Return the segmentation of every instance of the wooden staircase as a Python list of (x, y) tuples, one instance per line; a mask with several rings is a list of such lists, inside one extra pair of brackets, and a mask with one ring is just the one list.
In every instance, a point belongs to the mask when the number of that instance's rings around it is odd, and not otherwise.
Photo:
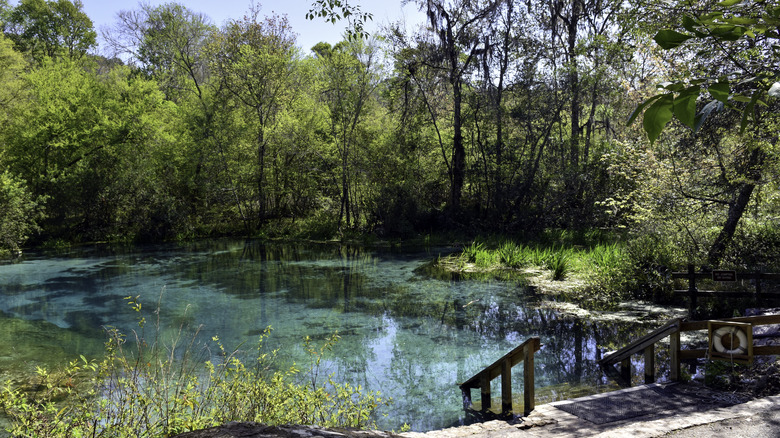
[(481, 412), (487, 412), (491, 407), (491, 395), (490, 382), (495, 378), (501, 375), (502, 409), (502, 415), (508, 415), (512, 413), (512, 394), (511, 371), (512, 367), (522, 362), (524, 366), (524, 380), (523, 384), (524, 406), (524, 415), (528, 415), (534, 408), (534, 355), (541, 347), (540, 338), (533, 336), (492, 364), (459, 385), (463, 395), (464, 409), (469, 410), (471, 405), (471, 388), (480, 388), (481, 396)]

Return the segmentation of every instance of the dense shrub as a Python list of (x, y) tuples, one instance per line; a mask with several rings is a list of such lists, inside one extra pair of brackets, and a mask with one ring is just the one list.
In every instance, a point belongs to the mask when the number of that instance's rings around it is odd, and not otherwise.
[(0, 255), (9, 252), (18, 251), (30, 234), (38, 229), (36, 221), (39, 216), (39, 210), (38, 203), (34, 201), (32, 196), (23, 183), (8, 172), (2, 172), (0, 176)]

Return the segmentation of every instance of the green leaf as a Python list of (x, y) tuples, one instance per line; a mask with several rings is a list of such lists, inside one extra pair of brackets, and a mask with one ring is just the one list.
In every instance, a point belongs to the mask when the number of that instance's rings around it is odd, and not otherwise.
[(631, 125), (638, 116), (644, 109), (646, 107), (651, 104), (655, 101), (664, 96), (664, 94), (660, 94), (652, 97), (647, 100), (638, 106), (632, 113), (626, 125), (628, 126)]
[(684, 15), (682, 20), (682, 24), (683, 28), (684, 28), (690, 32), (696, 32), (696, 27), (699, 23), (692, 17), (688, 15)]
[(664, 94), (651, 105), (645, 112), (643, 122), (643, 126), (652, 144), (659, 136), (668, 122), (672, 119), (673, 114), (672, 109), (673, 109), (674, 97), (672, 94)]
[(669, 91), (678, 92), (684, 89), (685, 87), (684, 83), (678, 82), (666, 82), (659, 84), (657, 87), (665, 89)]
[(679, 46), (689, 39), (693, 38), (693, 36), (685, 34), (672, 30), (662, 30), (657, 33), (654, 38), (655, 42), (664, 49), (668, 49), (675, 48)]
[(718, 6), (728, 7), (733, 6), (741, 2), (743, 0), (725, 0), (718, 3)]
[(743, 115), (740, 126), (740, 133), (744, 133), (749, 121), (750, 116), (754, 114), (755, 106), (759, 99), (762, 93), (761, 90), (756, 90), (753, 94), (752, 98), (748, 104), (743, 111)]
[(696, 120), (696, 101), (700, 93), (700, 87), (694, 86), (695, 87), (690, 87), (681, 92), (674, 100), (673, 108), (674, 116), (689, 128), (694, 129)]
[(720, 102), (727, 103), (730, 92), (730, 87), (728, 82), (719, 82), (709, 86), (708, 90), (712, 97)]

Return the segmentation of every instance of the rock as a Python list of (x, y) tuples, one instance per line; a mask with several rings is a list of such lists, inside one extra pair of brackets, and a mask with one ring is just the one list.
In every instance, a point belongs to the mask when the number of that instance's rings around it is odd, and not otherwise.
[(173, 438), (395, 438), (400, 436), (388, 432), (341, 429), (328, 429), (317, 426), (270, 426), (252, 422), (229, 422), (224, 425), (177, 435)]

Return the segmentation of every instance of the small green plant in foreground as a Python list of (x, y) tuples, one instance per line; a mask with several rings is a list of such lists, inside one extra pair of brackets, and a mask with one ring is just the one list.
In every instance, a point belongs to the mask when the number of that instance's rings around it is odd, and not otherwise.
[[(234, 421), (253, 421), (269, 424), (316, 424), (328, 427), (375, 427), (373, 419), (379, 408), (388, 404), (377, 392), (366, 392), (359, 386), (335, 382), (331, 376), (318, 381), (320, 358), (339, 338), (332, 335), (321, 348), (316, 348), (307, 339), (306, 348), (314, 354), (308, 383), (301, 383), (301, 372), (294, 366), (281, 371), (271, 369), (277, 351), (263, 353), (260, 347), (269, 334), (270, 328), (259, 338), (257, 359), (246, 363), (238, 358), (238, 350), (227, 352), (215, 336), (212, 340), (215, 350), (197, 348), (197, 329), (185, 343), (181, 327), (171, 340), (160, 340), (159, 320), (152, 340), (143, 337), (145, 319), (139, 318), (140, 333), (133, 332), (133, 342), (129, 343), (126, 336), (115, 329), (109, 329), (105, 358), (92, 362), (83, 357), (69, 364), (62, 371), (52, 372), (39, 368), (27, 390), (6, 384), (0, 396), (0, 408), (10, 419), (12, 424), (8, 431), (15, 437), (164, 437)], [(142, 309), (135, 298), (127, 297), (136, 312)]]

